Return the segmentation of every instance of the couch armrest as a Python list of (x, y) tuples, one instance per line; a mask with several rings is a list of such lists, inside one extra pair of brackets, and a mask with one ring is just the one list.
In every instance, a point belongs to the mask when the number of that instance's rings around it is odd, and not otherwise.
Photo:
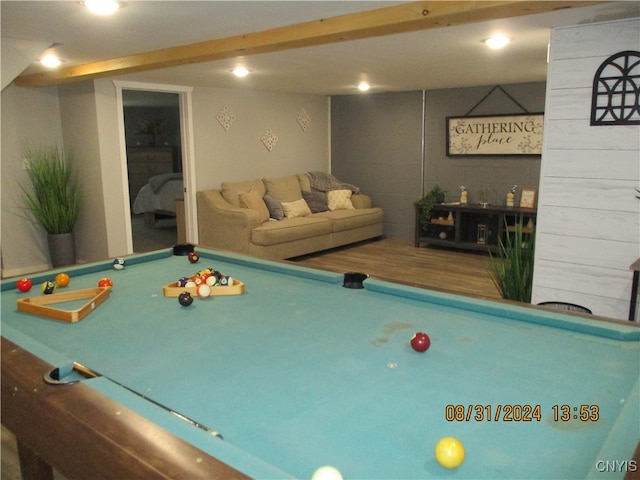
[(197, 193), (199, 244), (205, 246), (238, 252), (247, 253), (251, 237), (251, 231), (262, 224), (259, 213), (251, 209), (235, 207), (227, 202), (222, 196), (220, 190), (204, 190)]
[(370, 197), (365, 194), (360, 193), (354, 194), (351, 198), (353, 204), (356, 209), (368, 208), (372, 208), (372, 201)]

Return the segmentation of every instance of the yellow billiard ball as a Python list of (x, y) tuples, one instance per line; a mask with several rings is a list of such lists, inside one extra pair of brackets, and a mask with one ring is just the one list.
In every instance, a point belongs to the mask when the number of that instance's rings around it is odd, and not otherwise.
[(451, 437), (444, 437), (438, 441), (435, 447), (435, 455), (436, 459), (440, 465), (446, 468), (453, 469), (458, 467), (463, 463), (465, 456), (465, 451), (461, 442), (455, 438)]

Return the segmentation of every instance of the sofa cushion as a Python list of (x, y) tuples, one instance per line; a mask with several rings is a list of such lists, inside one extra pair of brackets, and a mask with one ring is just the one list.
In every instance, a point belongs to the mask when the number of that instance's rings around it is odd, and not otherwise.
[(310, 179), (309, 175), (307, 173), (303, 173), (301, 174), (297, 174), (297, 176), (300, 186), (301, 191), (303, 192), (307, 191), (307, 192), (312, 190)]
[(351, 190), (345, 189), (341, 189), (337, 190), (332, 190), (327, 192), (327, 196), (328, 206), (330, 210), (349, 210), (354, 208), (351, 198), (352, 194)]
[(236, 207), (241, 207), (239, 196), (239, 192), (248, 192), (252, 189), (262, 195), (265, 195), (265, 188), (263, 182), (260, 180), (250, 180), (252, 181), (234, 182), (223, 182), (221, 185), (221, 189), (222, 195), (226, 201)]
[(331, 234), (331, 222), (325, 218), (302, 217), (288, 218), (279, 222), (267, 222), (259, 227), (253, 229), (251, 233), (251, 242), (256, 245), (266, 246)]
[(283, 209), (281, 203), (270, 195), (265, 193), (263, 199), (269, 211), (270, 218), (277, 220), (281, 220), (285, 218)]
[(326, 193), (318, 191), (304, 191), (303, 189), (302, 193), (303, 197), (312, 213), (324, 212), (329, 210), (327, 202), (327, 197)]
[(261, 194), (252, 189), (248, 192), (240, 192), (239, 196), (241, 207), (251, 209), (257, 211), (260, 215), (262, 222), (268, 221), (270, 217), (270, 214)]
[(377, 208), (352, 209), (346, 210), (336, 210), (327, 212), (318, 213), (306, 218), (325, 218), (331, 220), (331, 231), (336, 232), (345, 231), (383, 222), (383, 209)]
[(309, 215), (312, 213), (304, 199), (300, 199), (292, 202), (281, 202), (285, 217), (289, 218), (302, 217)]
[(267, 193), (282, 203), (283, 202), (291, 202), (302, 199), (300, 184), (296, 175), (289, 176), (272, 179), (263, 179), (264, 187)]

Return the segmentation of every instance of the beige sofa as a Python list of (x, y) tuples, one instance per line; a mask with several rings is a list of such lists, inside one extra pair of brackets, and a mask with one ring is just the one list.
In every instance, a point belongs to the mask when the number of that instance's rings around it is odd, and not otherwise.
[(223, 182), (220, 190), (211, 189), (197, 192), (199, 245), (242, 253), (261, 258), (274, 259), (290, 258), (381, 236), (383, 232), (383, 210), (372, 206), (371, 199), (348, 184), (337, 185), (325, 192), (312, 188), (312, 179), (307, 173), (272, 179), (259, 179), (235, 183)]

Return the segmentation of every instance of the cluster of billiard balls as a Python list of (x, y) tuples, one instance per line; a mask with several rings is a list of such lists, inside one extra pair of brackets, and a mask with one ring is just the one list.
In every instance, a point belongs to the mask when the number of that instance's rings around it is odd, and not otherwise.
[[(204, 299), (211, 295), (211, 288), (217, 286), (228, 286), (233, 285), (233, 279), (212, 268), (206, 268), (189, 277), (183, 277), (178, 280), (177, 287), (196, 288), (196, 295), (200, 298)], [(190, 292), (184, 290), (178, 297), (179, 303), (183, 306), (187, 306), (191, 305), (193, 301), (193, 297)]]
[[(44, 281), (41, 285), (41, 291), (45, 294), (50, 294), (54, 293), (57, 287), (64, 287), (68, 286), (70, 282), (70, 278), (68, 274), (64, 273), (60, 273), (52, 280)], [(24, 277), (19, 279), (16, 283), (16, 287), (19, 291), (23, 292), (27, 292), (31, 290), (33, 283), (31, 279), (27, 277)]]
[[(41, 285), (41, 290), (43, 294), (52, 294), (56, 292), (57, 287), (67, 287), (70, 282), (70, 276), (66, 273), (60, 273), (55, 276), (54, 280), (50, 280), (44, 281)], [(34, 284), (31, 279), (27, 277), (22, 277), (16, 283), (16, 288), (22, 292), (29, 292)], [(121, 270), (124, 268), (125, 262), (123, 258), (116, 258), (112, 264), (114, 270)], [(105, 277), (100, 279), (98, 282), (98, 287), (112, 287), (113, 283), (111, 279)]]

